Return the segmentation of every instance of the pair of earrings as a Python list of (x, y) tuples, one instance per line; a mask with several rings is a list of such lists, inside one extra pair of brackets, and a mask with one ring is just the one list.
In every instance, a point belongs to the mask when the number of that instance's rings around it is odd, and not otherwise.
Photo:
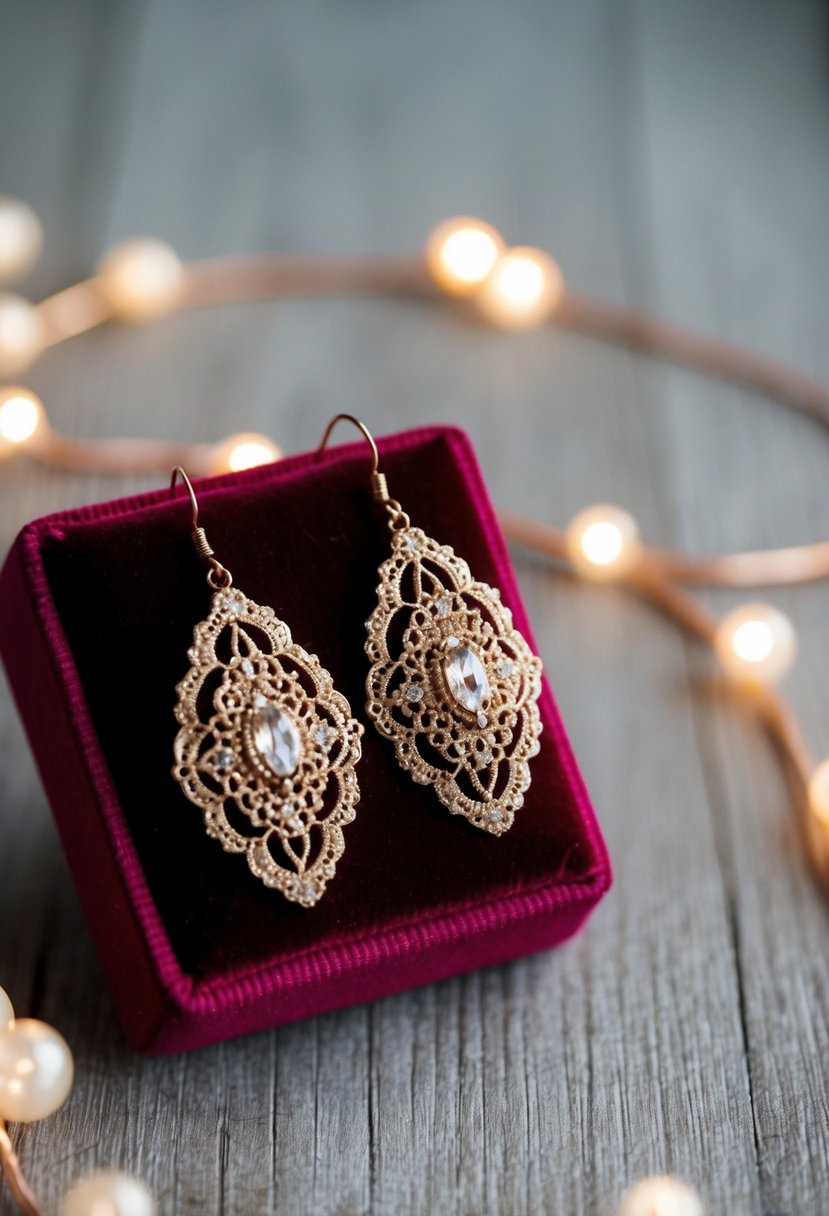
[[(192, 539), (213, 593), (209, 613), (195, 628), (189, 670), (177, 688), (174, 778), (203, 815), (206, 830), (226, 851), (244, 854), (254, 875), (293, 902), (309, 908), (320, 900), (345, 849), (343, 827), (354, 819), (359, 793), (356, 771), (364, 729), (318, 659), (295, 642), (288, 627), (271, 608), (257, 604), (233, 586), (232, 575), (217, 559), (198, 520), (198, 502), (186, 472), (177, 466), (171, 484), (184, 480), (192, 508)], [(360, 420), (342, 413), (329, 423), (319, 449), (324, 450), (335, 424), (345, 419), (359, 428), (372, 450), (371, 493), (386, 511), (392, 551), (379, 570), (378, 603), (367, 623), (366, 714), (379, 733), (394, 743), (397, 762), (418, 784), (431, 785), (443, 806), (496, 837), (508, 830), (530, 784), (529, 759), (538, 752), (541, 664), (515, 627), (497, 589), (474, 580), (465, 561), (417, 528), (389, 492), (372, 435)]]

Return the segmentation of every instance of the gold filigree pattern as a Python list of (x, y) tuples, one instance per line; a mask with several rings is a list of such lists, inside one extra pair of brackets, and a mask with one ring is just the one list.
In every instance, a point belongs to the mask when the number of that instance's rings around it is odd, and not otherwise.
[(474, 826), (498, 836), (509, 830), (531, 781), (529, 759), (537, 753), (542, 726), (537, 705), (541, 684), (541, 664), (513, 625), (511, 611), (501, 603), (499, 590), (472, 578), (468, 565), (447, 546), (440, 545), (401, 516), (404, 525), (392, 528), (392, 554), (379, 569), (378, 604), (367, 623), (366, 652), (372, 664), (367, 679), (367, 713), (380, 733), (394, 742), (398, 762), (419, 784), (430, 785), (451, 813), (465, 816)]
[(176, 717), (181, 727), (175, 739), (173, 775), (189, 800), (202, 810), (206, 830), (228, 852), (243, 853), (254, 876), (292, 901), (310, 908), (321, 898), (344, 850), (343, 826), (354, 819), (359, 790), (355, 771), (363, 728), (317, 658), (292, 641), (289, 629), (270, 608), (260, 606), (230, 586), (214, 593), (208, 617), (197, 625), (188, 657), (192, 666), (177, 687)]

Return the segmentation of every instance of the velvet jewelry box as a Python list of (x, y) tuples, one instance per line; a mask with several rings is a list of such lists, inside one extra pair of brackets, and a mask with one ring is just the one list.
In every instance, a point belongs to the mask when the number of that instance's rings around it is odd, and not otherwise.
[[(185, 1050), (391, 993), (553, 946), (575, 932), (611, 882), (606, 850), (546, 679), (539, 705), (544, 727), (524, 805), (504, 837), (490, 836), (447, 812), (430, 791), (397, 768), (393, 746), (367, 725), (357, 772), (361, 793), (355, 821), (345, 827), (346, 851), (324, 898), (311, 910), (292, 904), (254, 878), (242, 857), (223, 852), (171, 776), (175, 688), (187, 670), (193, 627), (207, 615), (210, 593), (191, 544), (189, 507), (180, 487), (52, 515), (23, 528), (0, 575), (0, 648), (90, 929), (128, 1039), (139, 1049), (160, 1053)], [(364, 622), (376, 603), (377, 567), (388, 554), (388, 530), (370, 492), (368, 448), (360, 442), (197, 483), (202, 523), (218, 556), (245, 594), (283, 617), (298, 643), (319, 657), (362, 721), (366, 669)], [(380, 440), (381, 468), (414, 523), (465, 558), (475, 577), (499, 587), (519, 629), (535, 649), (509, 559), (469, 441), (459, 430), (435, 426)]]

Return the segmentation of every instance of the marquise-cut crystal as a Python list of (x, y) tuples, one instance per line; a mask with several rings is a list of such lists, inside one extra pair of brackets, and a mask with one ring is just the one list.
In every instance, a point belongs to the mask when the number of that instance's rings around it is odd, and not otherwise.
[(290, 717), (272, 703), (267, 703), (262, 707), (257, 709), (254, 715), (252, 726), (252, 740), (257, 753), (273, 772), (280, 777), (289, 776), (296, 771), (301, 757), (301, 744), (295, 724)]
[(444, 667), (448, 688), (455, 700), (466, 710), (475, 713), (481, 710), (484, 702), (490, 696), (490, 687), (482, 662), (475, 652), (466, 646), (459, 645), (452, 649)]

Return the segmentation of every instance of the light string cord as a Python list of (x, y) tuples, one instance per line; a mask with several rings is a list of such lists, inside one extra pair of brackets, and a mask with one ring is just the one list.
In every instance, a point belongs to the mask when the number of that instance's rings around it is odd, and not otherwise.
[[(126, 242), (104, 257), (95, 275), (33, 304), (12, 293), (0, 294), (0, 379), (25, 371), (42, 352), (112, 321), (142, 322), (176, 311), (266, 299), (365, 296), (452, 302), (475, 311), (495, 326), (514, 330), (549, 324), (663, 359), (744, 388), (798, 411), (829, 431), (829, 389), (776, 362), (640, 312), (567, 289), (558, 265), (540, 249), (506, 247), (497, 230), (480, 220), (457, 216), (436, 227), (423, 252), (405, 256), (297, 257), (277, 254), (180, 262), (172, 248), (151, 238)], [(795, 636), (790, 620), (771, 606), (750, 603), (719, 619), (685, 590), (684, 584), (741, 587), (795, 584), (829, 577), (829, 541), (714, 556), (694, 556), (642, 543), (634, 519), (618, 507), (596, 506), (579, 513), (564, 530), (508, 511), (498, 513), (508, 540), (566, 565), (584, 578), (621, 585), (649, 602), (682, 629), (714, 651), (726, 676), (751, 700), (779, 750), (794, 787), (809, 856), (820, 878), (829, 881), (829, 759), (816, 767), (791, 709), (773, 685), (794, 658)], [(50, 427), (42, 401), (19, 383), (0, 388), (0, 456), (20, 450), (49, 467), (119, 475), (164, 473), (179, 463), (202, 475), (249, 467), (280, 458), (281, 450), (268, 436), (244, 433), (214, 444), (142, 439), (84, 439), (62, 434)], [(143, 1184), (126, 1175), (107, 1173), (83, 1178), (69, 1194), (64, 1213), (92, 1212), (98, 1190), (112, 1202), (117, 1187), (134, 1187), (132, 1211), (151, 1216), (156, 1206)], [(656, 1178), (640, 1184), (623, 1199), (620, 1216), (673, 1212), (679, 1194), (701, 1214), (699, 1196), (676, 1180)], [(23, 1176), (7, 1130), (0, 1082), (0, 1163), (20, 1208), (28, 1216), (43, 1216)], [(0, 222), (15, 208), (24, 221), (16, 249), (0, 246), (0, 270), (26, 268), (23, 237), (34, 216), (23, 203), (0, 199)], [(11, 1020), (6, 1036), (24, 1025), (46, 1024)], [(70, 1205), (88, 1193), (88, 1206)], [(5, 998), (0, 988), (0, 1028)], [(29, 240), (32, 258), (40, 242)]]

